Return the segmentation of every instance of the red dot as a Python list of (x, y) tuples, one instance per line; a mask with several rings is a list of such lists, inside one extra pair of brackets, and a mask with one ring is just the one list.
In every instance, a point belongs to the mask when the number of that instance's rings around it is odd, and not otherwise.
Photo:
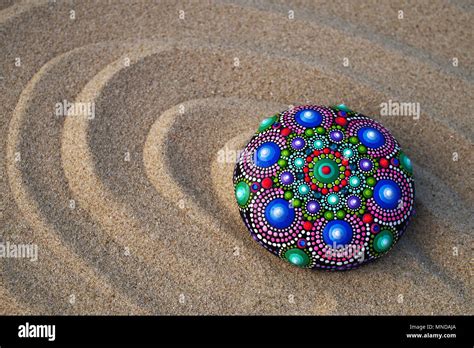
[(316, 157), (317, 156), (320, 154), (320, 151), (318, 150), (314, 150), (313, 153)]
[(351, 174), (352, 173), (348, 170), (347, 169), (344, 173), (346, 177), (350, 176)]
[(387, 168), (389, 165), (389, 161), (387, 159), (383, 158), (381, 159), (380, 160), (380, 164), (383, 168)]
[(374, 220), (373, 219), (372, 215), (367, 213), (368, 214), (364, 214), (362, 219), (364, 223), (370, 223)]
[(313, 226), (311, 222), (307, 221), (305, 221), (303, 225), (303, 228), (308, 231), (312, 229)]
[(347, 184), (347, 182), (344, 178), (341, 182), (342, 187), (343, 186), (346, 186)]
[(288, 136), (291, 132), (292, 131), (288, 128), (284, 128), (281, 130), (281, 134), (284, 136)]
[(326, 148), (322, 151), (326, 154), (329, 154), (330, 150), (327, 148)]
[(334, 192), (338, 192), (339, 191), (339, 187), (337, 186), (336, 186), (332, 189), (334, 189)]
[(316, 184), (312, 184), (311, 187), (311, 188), (314, 192), (317, 188), (317, 185)]
[(265, 178), (263, 179), (261, 184), (263, 188), (267, 189), (272, 187), (273, 185), (273, 183), (271, 179), (269, 178)]
[(341, 162), (341, 163), (343, 166), (347, 166), (348, 165), (348, 161), (345, 159), (344, 158)]
[(329, 192), (327, 188), (323, 188), (322, 190), (322, 194), (324, 194), (324, 195), (328, 193)]
[(308, 167), (304, 167), (303, 170), (304, 173), (308, 173), (309, 172), (309, 168)]
[(335, 121), (338, 125), (345, 126), (347, 124), (347, 120), (345, 118), (341, 117), (336, 117)]
[(305, 179), (304, 177), (305, 182), (310, 182), (310, 178), (306, 176)]
[(335, 152), (335, 156), (338, 158), (342, 155), (338, 152)]
[(331, 169), (330, 167), (326, 165), (327, 166), (323, 166), (321, 169), (322, 173), (325, 175), (327, 175), (331, 173)]

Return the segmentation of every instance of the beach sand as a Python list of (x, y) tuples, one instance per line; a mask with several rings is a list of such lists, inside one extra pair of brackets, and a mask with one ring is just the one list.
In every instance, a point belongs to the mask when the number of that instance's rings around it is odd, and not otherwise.
[[(1, 130), (0, 237), (3, 242), (37, 245), (38, 261), (13, 257), (0, 259), (0, 314), (473, 314), (472, 289), (473, 195), (473, 46), (474, 18), (472, 1), (289, 1), (135, 2), (105, 1), (7, 1), (0, 3), (0, 124)], [(414, 163), (416, 190), (416, 216), (402, 239), (388, 255), (373, 263), (349, 272), (307, 271), (283, 262), (254, 243), (240, 218), (231, 182), (236, 151), (242, 149), (262, 119), (296, 104), (332, 105), (342, 103), (381, 122), (390, 129)], [(380, 116), (380, 104), (388, 101), (420, 103), (421, 117)], [(57, 113), (57, 103), (65, 102), (94, 107), (88, 115)]]

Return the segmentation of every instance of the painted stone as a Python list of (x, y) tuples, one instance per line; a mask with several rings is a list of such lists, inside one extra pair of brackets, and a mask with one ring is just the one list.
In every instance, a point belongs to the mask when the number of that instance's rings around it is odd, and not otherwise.
[(256, 133), (243, 150), (236, 165), (233, 178), (236, 198), (241, 216), (253, 239), (269, 251), (292, 264), (304, 268), (331, 270), (348, 270), (374, 260), (387, 253), (403, 235), (414, 212), (414, 184), (412, 163), (390, 132), (378, 122), (351, 110), (342, 104), (332, 107), (313, 105), (298, 106), (265, 119), (261, 123)]

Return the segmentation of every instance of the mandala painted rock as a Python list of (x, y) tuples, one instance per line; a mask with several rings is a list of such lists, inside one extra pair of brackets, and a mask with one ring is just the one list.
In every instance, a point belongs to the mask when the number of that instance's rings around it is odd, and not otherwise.
[(304, 105), (277, 114), (262, 121), (255, 135), (242, 152), (234, 172), (235, 196), (244, 222), (254, 239), (266, 249), (283, 259), (299, 267), (330, 270), (342, 270), (351, 269), (380, 257), (391, 249), (403, 234), (414, 211), (414, 185), (411, 161), (388, 130), (376, 121), (350, 110), (344, 105), (332, 107)]

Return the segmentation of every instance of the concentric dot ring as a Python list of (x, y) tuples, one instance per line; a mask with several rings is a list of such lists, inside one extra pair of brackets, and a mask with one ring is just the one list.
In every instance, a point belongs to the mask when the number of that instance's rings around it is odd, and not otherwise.
[(410, 160), (387, 129), (378, 123), (343, 106), (327, 107), (315, 105), (302, 105), (272, 116), (262, 121), (256, 135), (251, 140), (244, 150), (245, 155), (237, 164), (234, 174), (235, 196), (242, 217), (253, 238), (268, 250), (288, 262), (299, 267), (329, 270), (343, 270), (352, 269), (382, 256), (394, 246), (406, 229), (413, 212), (414, 197), (413, 168)]

